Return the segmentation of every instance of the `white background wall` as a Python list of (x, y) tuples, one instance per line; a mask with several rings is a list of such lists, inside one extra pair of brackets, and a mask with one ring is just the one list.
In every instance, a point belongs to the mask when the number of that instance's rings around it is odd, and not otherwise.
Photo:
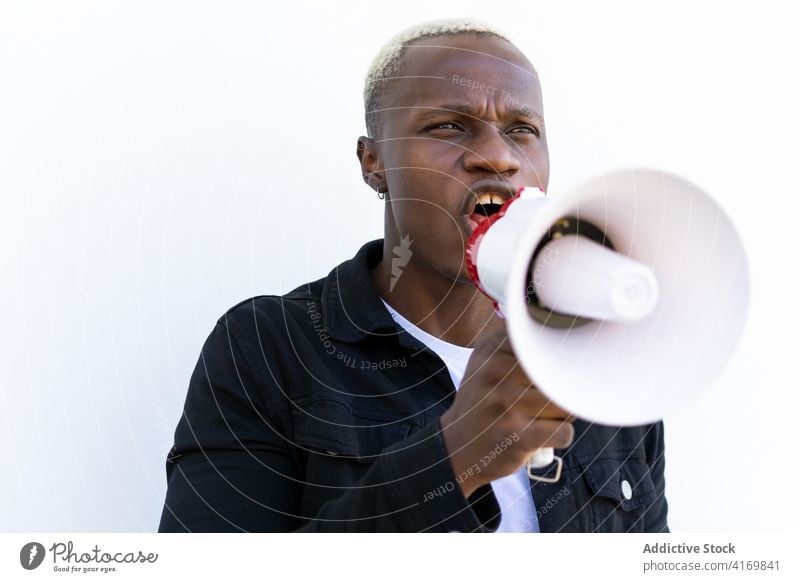
[(667, 419), (667, 486), (673, 531), (778, 530), (797, 529), (795, 438), (798, 265), (797, 106), (799, 98), (793, 18), (776, 4), (605, 2), (350, 2), (37, 2), (0, 0), (0, 301), (5, 321), (0, 330), (0, 437), (3, 443), (0, 531), (154, 531), (165, 493), (164, 460), (202, 342), (221, 313), (240, 300), (256, 294), (281, 293), (324, 273), (382, 231), (381, 203), (362, 182), (354, 153), (356, 137), (363, 132), (360, 84), (368, 63), (381, 44), (401, 28), (429, 18), (464, 15), (482, 18), (507, 31), (538, 68), (543, 84), (552, 162), (551, 193), (562, 192), (595, 173), (632, 164), (676, 171), (712, 192), (740, 228), (748, 249), (753, 279), (751, 313), (745, 336), (725, 373), (688, 410)]

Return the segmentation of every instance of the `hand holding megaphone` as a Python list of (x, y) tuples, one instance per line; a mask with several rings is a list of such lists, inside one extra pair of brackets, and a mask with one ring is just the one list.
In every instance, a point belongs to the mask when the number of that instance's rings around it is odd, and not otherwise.
[[(538, 189), (524, 189), (475, 229), (466, 248), (467, 267), (474, 282), (495, 304), (498, 314), (505, 318), (508, 336), (523, 371), (539, 390), (560, 407), (588, 421), (617, 426), (631, 426), (652, 423), (685, 404), (722, 369), (741, 334), (747, 312), (749, 277), (743, 246), (736, 229), (717, 203), (700, 188), (672, 174), (649, 170), (624, 170), (598, 177), (565, 196), (547, 197)], [(527, 462), (531, 479), (557, 480), (562, 461), (545, 445)], [(534, 470), (548, 465), (553, 459), (559, 463), (555, 478), (540, 478)]]
[[(535, 451), (544, 448), (563, 448), (570, 445), (574, 432), (571, 422), (574, 418), (534, 387), (522, 370), (507, 338), (506, 329), (502, 328), (482, 334), (478, 340), (453, 404), (441, 417), (443, 435), (453, 468), (465, 497), (469, 497), (478, 487), (515, 472)], [(501, 454), (496, 454), (499, 444), (503, 444)]]

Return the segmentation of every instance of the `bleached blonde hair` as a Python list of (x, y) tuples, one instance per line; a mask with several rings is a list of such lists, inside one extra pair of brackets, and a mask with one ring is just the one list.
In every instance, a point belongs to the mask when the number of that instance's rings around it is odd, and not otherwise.
[(365, 120), (369, 135), (373, 138), (376, 134), (383, 90), (400, 68), (404, 51), (409, 44), (424, 38), (455, 35), (469, 33), (498, 37), (511, 43), (510, 39), (501, 31), (479, 20), (463, 18), (452, 18), (424, 22), (405, 29), (390, 39), (379, 51), (372, 61), (365, 78), (363, 93), (365, 112)]

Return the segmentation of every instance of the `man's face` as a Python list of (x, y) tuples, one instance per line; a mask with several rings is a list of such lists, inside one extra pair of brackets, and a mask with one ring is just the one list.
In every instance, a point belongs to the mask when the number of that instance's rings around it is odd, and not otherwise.
[[(413, 261), (454, 280), (469, 281), (464, 262), (465, 245), (474, 226), (484, 218), (475, 206), (481, 194), (496, 193), (505, 201), (521, 186), (534, 186), (546, 189), (549, 177), (549, 160), (544, 128), (541, 90), (535, 73), (526, 59), (515, 47), (496, 37), (460, 36), (422, 39), (407, 49), (399, 79), (391, 82), (382, 106), (388, 109), (375, 144), (381, 163), (389, 193), (391, 219), (387, 226), (387, 236), (397, 241), (408, 235), (413, 242)], [(435, 48), (420, 45), (440, 45)]]

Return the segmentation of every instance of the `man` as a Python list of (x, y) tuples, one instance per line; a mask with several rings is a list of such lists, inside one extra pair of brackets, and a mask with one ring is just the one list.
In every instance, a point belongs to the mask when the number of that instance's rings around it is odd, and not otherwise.
[[(371, 242), (326, 277), (281, 296), (260, 296), (241, 302), (221, 317), (207, 340), (191, 381), (184, 410), (167, 463), (168, 491), (159, 531), (667, 531), (662, 424), (620, 429), (583, 423), (547, 400), (521, 371), (490, 300), (475, 289), (464, 267), (465, 244), (473, 228), (520, 186), (547, 187), (549, 166), (540, 87), (535, 70), (526, 57), (500, 33), (476, 22), (447, 20), (424, 24), (399, 34), (376, 56), (364, 86), (368, 135), (358, 138), (356, 151), (365, 181), (385, 202), (384, 240)], [(564, 460), (562, 477), (555, 484), (528, 479), (524, 461), (539, 447), (555, 447)]]

